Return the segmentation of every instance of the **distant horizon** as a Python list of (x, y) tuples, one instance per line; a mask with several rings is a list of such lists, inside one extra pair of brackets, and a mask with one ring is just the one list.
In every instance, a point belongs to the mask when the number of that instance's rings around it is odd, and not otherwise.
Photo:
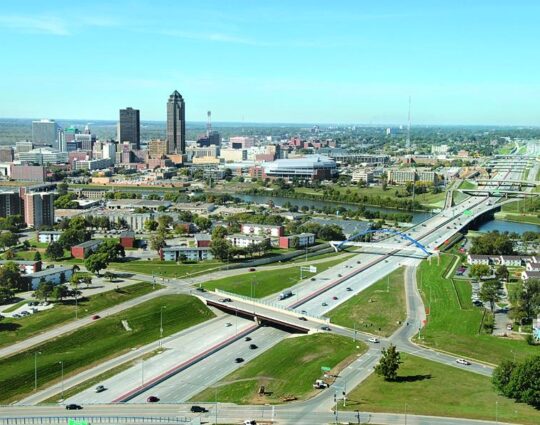
[[(250, 122), (228, 121), (212, 121), (212, 126), (219, 127), (221, 125), (233, 127), (251, 126), (291, 126), (289, 127), (320, 126), (329, 127), (336, 126), (341, 127), (348, 126), (352, 126), (368, 128), (398, 128), (401, 126), (405, 129), (406, 123), (366, 123), (344, 122), (274, 122), (254, 121)], [(516, 128), (540, 128), (540, 124), (451, 124), (453, 123), (443, 124), (411, 123), (411, 128), (430, 128), (434, 127), (451, 128)], [(72, 122), (79, 124), (105, 123), (113, 125), (118, 123), (118, 120), (110, 119), (67, 118), (35, 117), (31, 118), (27, 117), (0, 117), (0, 120), (37, 121), (44, 119), (48, 119), (53, 120), (59, 123)], [(186, 125), (197, 125), (206, 126), (207, 121), (196, 121), (186, 120)], [(141, 120), (141, 126), (145, 123), (166, 124), (166, 120)]]

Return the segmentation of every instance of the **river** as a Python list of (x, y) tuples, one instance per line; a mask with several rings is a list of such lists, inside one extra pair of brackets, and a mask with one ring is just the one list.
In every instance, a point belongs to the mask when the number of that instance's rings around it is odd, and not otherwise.
[[(344, 203), (304, 199), (300, 199), (254, 195), (235, 194), (234, 196), (239, 198), (246, 202), (251, 202), (259, 204), (267, 204), (271, 201), (277, 206), (282, 206), (288, 202), (299, 207), (305, 206), (309, 207), (322, 208), (326, 206), (343, 206), (349, 209), (354, 209), (357, 205)], [(497, 219), (493, 219), (482, 224), (476, 230), (483, 232), (487, 232), (497, 230), (500, 232), (514, 232), (520, 234), (529, 231), (540, 232), (540, 226), (538, 225), (514, 222), (505, 221)], [(421, 223), (433, 215), (428, 212), (420, 212), (416, 211), (412, 212), (380, 207), (374, 207), (370, 206), (365, 209), (372, 211), (377, 211), (388, 214), (403, 213), (412, 214), (412, 223), (415, 224)]]

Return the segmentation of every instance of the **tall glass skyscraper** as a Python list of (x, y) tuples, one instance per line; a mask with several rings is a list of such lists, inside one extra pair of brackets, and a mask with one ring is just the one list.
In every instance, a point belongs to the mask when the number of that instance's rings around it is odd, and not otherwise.
[(183, 99), (179, 92), (175, 90), (170, 96), (167, 103), (167, 131), (166, 135), (167, 139), (167, 154), (185, 154), (185, 104)]
[(62, 130), (54, 120), (43, 119), (39, 121), (32, 121), (32, 141), (34, 145), (47, 145), (52, 147), (55, 149), (59, 149), (60, 134)]
[(129, 107), (128, 108), (120, 110), (119, 129), (119, 143), (128, 142), (134, 149), (139, 150), (140, 148), (140, 111)]

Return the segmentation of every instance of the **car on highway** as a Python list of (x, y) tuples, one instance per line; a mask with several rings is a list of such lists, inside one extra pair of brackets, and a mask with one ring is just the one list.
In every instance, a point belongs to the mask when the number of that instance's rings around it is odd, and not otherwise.
[(378, 338), (374, 337), (370, 337), (368, 340), (368, 342), (374, 343), (378, 343), (380, 342)]
[(103, 385), (99, 385), (95, 388), (95, 392), (98, 393), (105, 391), (106, 389)]
[(92, 320), (96, 320), (100, 319), (100, 316), (98, 315), (94, 315), (93, 317), (92, 315)]
[(256, 421), (251, 419), (246, 419), (248, 420), (244, 420), (243, 425), (257, 425)]
[(323, 327), (322, 325), (320, 329), (326, 331), (331, 331), (331, 328), (328, 326), (324, 325)]
[(160, 399), (156, 396), (149, 396), (146, 401), (150, 403), (159, 402)]
[(252, 338), (248, 336), (249, 337), (245, 337), (245, 341), (251, 341), (252, 339)]
[(231, 327), (232, 325), (232, 323), (228, 322), (227, 322), (225, 326), (227, 327)]
[(352, 288), (351, 287), (347, 287), (346, 290), (350, 292), (351, 290), (352, 292)]
[(71, 403), (72, 404), (67, 404), (65, 407), (66, 410), (81, 410), (82, 408), (83, 407), (77, 404)]
[(230, 298), (223, 298), (218, 301), (222, 302), (232, 302), (232, 299)]
[(244, 359), (240, 357), (237, 357), (235, 360), (236, 363), (240, 363), (244, 362)]
[(208, 412), (208, 409), (204, 408), (206, 407), (196, 405), (192, 405), (194, 406), (191, 406), (190, 411), (193, 413), (204, 413)]
[(337, 296), (333, 296), (332, 299), (334, 300), (338, 300), (338, 297)]
[(308, 320), (304, 317), (299, 317), (299, 320), (303, 321), (307, 321)]
[(457, 360), (456, 358), (456, 363), (463, 365), (469, 365), (472, 364), (468, 361), (464, 359), (460, 358), (458, 358)]
[(11, 316), (14, 318), (19, 318), (23, 317), (19, 314), (16, 313)]
[(253, 350), (258, 348), (257, 345), (253, 344), (251, 344), (250, 343), (249, 348)]
[(248, 269), (250, 270), (248, 271), (252, 272), (255, 272), (256, 270), (256, 268), (252, 267)]
[(323, 301), (322, 306), (328, 306), (328, 305), (325, 301), (324, 303)]

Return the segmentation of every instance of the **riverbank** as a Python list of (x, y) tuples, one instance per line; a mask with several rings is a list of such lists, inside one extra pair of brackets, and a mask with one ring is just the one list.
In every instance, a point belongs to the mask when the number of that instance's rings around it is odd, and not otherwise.
[(494, 217), (498, 220), (502, 220), (504, 221), (520, 223), (536, 225), (540, 225), (540, 218), (538, 215), (519, 213), (497, 212)]

